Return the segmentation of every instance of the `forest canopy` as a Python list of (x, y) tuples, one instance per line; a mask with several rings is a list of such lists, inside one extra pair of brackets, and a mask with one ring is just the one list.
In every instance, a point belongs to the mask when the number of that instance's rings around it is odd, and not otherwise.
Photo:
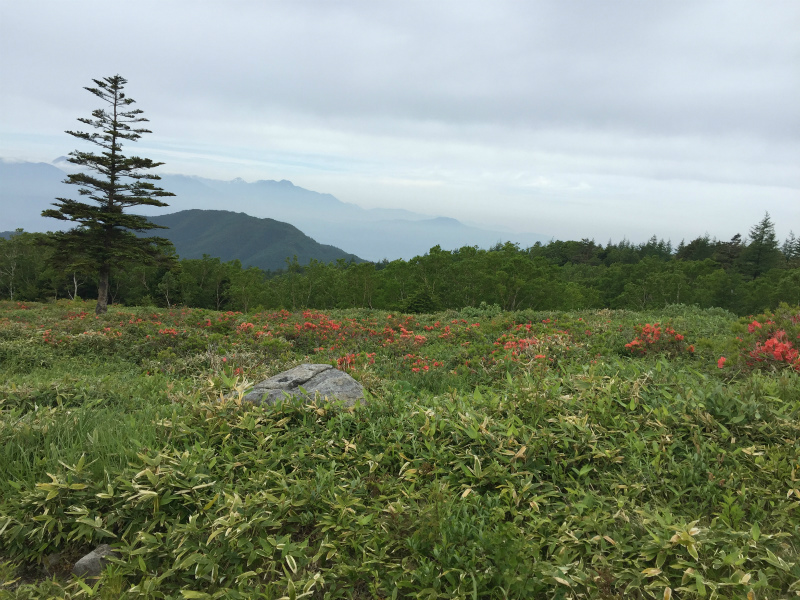
[[(186, 306), (219, 310), (368, 308), (416, 312), (486, 306), (504, 309), (566, 310), (588, 308), (654, 309), (678, 303), (727, 309), (738, 314), (749, 314), (784, 303), (800, 304), (800, 241), (792, 234), (781, 244), (777, 239), (768, 214), (743, 237), (738, 234), (726, 242), (705, 236), (675, 246), (655, 237), (638, 245), (625, 240), (604, 245), (587, 239), (576, 241), (555, 241), (526, 248), (507, 242), (485, 250), (468, 246), (448, 251), (435, 246), (426, 254), (412, 259), (355, 264), (342, 260), (326, 264), (315, 260), (303, 265), (288, 257), (286, 268), (275, 273), (243, 267), (238, 260), (223, 262), (212, 256), (131, 267), (113, 274), (109, 286), (110, 302), (127, 305)], [(48, 234), (18, 232), (0, 241), (0, 298), (23, 301), (97, 296), (97, 280), (90, 275), (49, 268)]]

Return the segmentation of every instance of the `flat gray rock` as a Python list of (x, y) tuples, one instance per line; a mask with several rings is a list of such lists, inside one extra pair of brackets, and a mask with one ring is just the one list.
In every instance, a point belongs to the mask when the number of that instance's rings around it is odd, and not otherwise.
[(326, 364), (303, 364), (256, 384), (242, 400), (258, 404), (272, 404), (288, 396), (295, 397), (300, 397), (310, 400), (316, 397), (342, 401), (347, 406), (352, 406), (358, 401), (364, 399), (363, 386), (349, 375)]
[(72, 572), (75, 575), (81, 577), (98, 577), (102, 572), (108, 562), (107, 556), (116, 556), (116, 554), (108, 544), (102, 544), (94, 550), (80, 559), (74, 566)]

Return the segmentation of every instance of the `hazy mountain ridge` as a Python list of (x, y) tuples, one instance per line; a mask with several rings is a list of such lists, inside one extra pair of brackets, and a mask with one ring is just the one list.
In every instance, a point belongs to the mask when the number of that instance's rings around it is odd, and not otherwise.
[[(466, 225), (451, 217), (425, 215), (402, 209), (365, 209), (353, 204), (340, 201), (332, 195), (304, 189), (288, 181), (261, 180), (251, 183), (238, 179), (225, 181), (175, 174), (164, 174), (159, 185), (177, 196), (165, 199), (170, 206), (162, 208), (148, 207), (141, 212), (150, 217), (194, 209), (217, 210), (222, 208), (260, 218), (267, 218), (291, 224), (319, 243), (338, 247), (368, 260), (408, 258), (423, 254), (436, 245), (449, 249), (471, 246), (488, 247), (499, 242), (514, 241), (525, 247), (550, 238), (536, 234), (516, 234)], [(50, 163), (17, 163), (0, 160), (0, 204), (6, 209), (0, 217), (0, 230), (13, 230), (20, 226), (29, 231), (43, 231), (68, 228), (69, 224), (38, 216), (58, 197), (77, 197), (75, 186), (64, 185), (65, 172)], [(55, 163), (66, 168), (73, 167), (61, 156)]]
[(67, 173), (48, 163), (14, 162), (0, 160), (0, 224), (0, 230), (13, 231), (19, 227), (32, 232), (38, 232), (68, 228), (67, 224), (54, 219), (41, 217), (42, 210), (52, 208), (51, 204), (56, 201), (56, 197), (77, 197), (77, 189), (69, 189), (76, 187), (62, 184)]

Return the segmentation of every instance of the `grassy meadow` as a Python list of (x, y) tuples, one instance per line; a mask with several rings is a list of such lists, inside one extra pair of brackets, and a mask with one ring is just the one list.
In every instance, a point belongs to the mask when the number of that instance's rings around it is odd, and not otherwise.
[[(791, 598), (800, 596), (800, 327), (800, 309), (783, 306), (775, 312), (741, 319), (726, 311), (673, 305), (659, 311), (505, 312), (493, 305), (427, 315), (407, 315), (371, 310), (242, 313), (112, 306), (107, 314), (95, 317), (92, 303), (61, 301), (47, 304), (0, 302), (0, 598), (497, 598), (677, 598)], [(307, 405), (291, 401), (267, 408), (240, 403), (249, 385), (303, 362), (327, 362), (351, 373), (369, 392), (365, 404), (351, 409), (323, 400)], [(97, 581), (76, 580), (68, 572), (75, 560), (102, 542), (112, 544), (120, 555)]]

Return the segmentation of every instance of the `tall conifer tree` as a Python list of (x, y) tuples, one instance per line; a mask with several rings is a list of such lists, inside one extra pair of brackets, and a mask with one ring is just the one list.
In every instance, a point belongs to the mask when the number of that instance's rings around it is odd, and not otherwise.
[(741, 256), (742, 268), (745, 274), (753, 278), (757, 278), (780, 264), (781, 255), (780, 248), (770, 216), (767, 212), (762, 220), (751, 228), (749, 241)]
[(107, 106), (93, 111), (92, 118), (78, 118), (80, 122), (94, 128), (95, 132), (66, 131), (71, 135), (102, 148), (100, 153), (76, 151), (70, 153), (68, 161), (83, 168), (80, 172), (68, 175), (64, 183), (80, 186), (79, 195), (91, 200), (93, 204), (57, 197), (56, 208), (43, 211), (41, 215), (79, 223), (74, 229), (54, 234), (52, 242), (55, 249), (53, 262), (73, 270), (96, 273), (98, 286), (97, 314), (106, 313), (111, 270), (128, 263), (151, 264), (163, 256), (162, 249), (171, 244), (167, 239), (156, 237), (137, 237), (134, 233), (161, 227), (138, 215), (126, 213), (126, 209), (138, 206), (168, 206), (160, 198), (175, 195), (154, 185), (151, 181), (161, 179), (156, 175), (144, 172), (164, 164), (144, 158), (122, 154), (122, 141), (136, 141), (150, 130), (133, 127), (149, 120), (140, 116), (143, 110), (127, 108), (135, 102), (122, 92), (127, 81), (120, 74), (100, 80), (93, 80), (97, 87), (84, 88), (105, 102)]

